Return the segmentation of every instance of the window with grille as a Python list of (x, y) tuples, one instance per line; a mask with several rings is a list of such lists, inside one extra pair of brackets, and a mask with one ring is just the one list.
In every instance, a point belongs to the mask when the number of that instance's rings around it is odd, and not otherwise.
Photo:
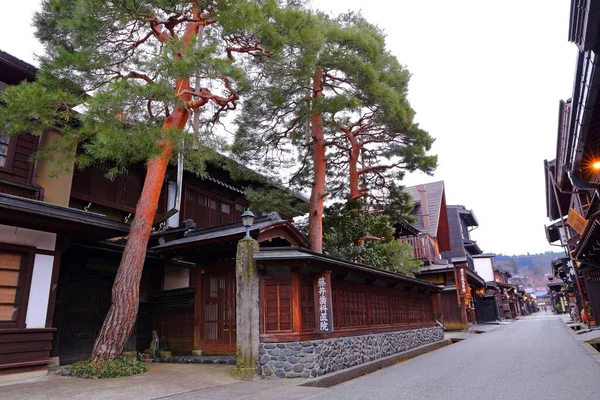
[(266, 333), (292, 331), (292, 304), (291, 300), (292, 294), (292, 287), (291, 283), (267, 283), (265, 286), (266, 301), (265, 314)]
[(10, 139), (8, 135), (4, 133), (0, 133), (0, 167), (4, 167), (7, 165), (8, 155), (9, 141)]
[(315, 329), (315, 323), (314, 300), (313, 285), (306, 283), (302, 283), (300, 287), (301, 295), (302, 331), (311, 331)]
[(31, 273), (33, 258), (28, 250), (19, 251), (22, 249), (27, 249), (19, 246), (11, 246), (5, 245), (0, 248), (0, 326), (24, 327), (26, 310), (27, 306), (28, 286)]

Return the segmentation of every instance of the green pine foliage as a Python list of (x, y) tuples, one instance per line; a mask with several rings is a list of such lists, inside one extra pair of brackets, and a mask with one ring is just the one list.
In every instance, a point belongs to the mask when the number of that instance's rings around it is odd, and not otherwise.
[[(53, 163), (57, 173), (74, 165), (83, 168), (98, 160), (110, 160), (115, 166), (108, 175), (115, 175), (134, 163), (144, 162), (158, 153), (160, 142), (168, 138), (174, 145), (174, 152), (184, 152), (187, 169), (200, 174), (204, 173), (204, 162), (224, 145), (213, 133), (213, 128), (223, 114), (235, 110), (236, 100), (223, 108), (211, 100), (199, 110), (199, 135), (190, 135), (190, 125), (183, 129), (163, 129), (163, 123), (174, 109), (183, 106), (181, 97), (175, 93), (176, 77), (199, 76), (201, 87), (212, 94), (224, 97), (237, 93), (241, 98), (250, 88), (251, 76), (267, 53), (278, 53), (287, 39), (271, 26), (280, 19), (286, 19), (286, 9), (279, 6), (276, 0), (214, 2), (210, 0), (126, 0), (120, 1), (88, 0), (44, 0), (34, 19), (37, 37), (45, 47), (45, 55), (39, 58), (40, 68), (37, 81), (10, 88), (0, 98), (7, 107), (0, 107), (0, 129), (9, 134), (28, 132), (38, 136), (48, 128), (62, 132), (62, 140), (38, 154)], [(194, 38), (190, 47), (182, 40), (187, 20), (192, 19), (192, 9), (196, 4), (211, 22), (206, 25), (200, 39)], [(264, 52), (232, 52), (230, 57), (226, 49), (243, 47), (249, 43), (259, 43)], [(158, 31), (171, 30), (172, 38), (166, 42), (158, 40)]]
[[(325, 252), (335, 257), (368, 265), (385, 270), (402, 273), (411, 276), (420, 269), (421, 262), (413, 259), (411, 246), (394, 239), (394, 229), (391, 225), (387, 216), (381, 213), (365, 212), (362, 200), (349, 200), (344, 203), (336, 203), (325, 209), (323, 222), (324, 232), (323, 240)], [(366, 237), (380, 238), (380, 240), (362, 240)]]
[[(318, 13), (304, 14), (294, 22), (292, 39), (284, 46), (281, 56), (267, 60), (264, 65), (265, 77), (254, 85), (244, 100), (244, 112), (238, 116), (236, 139), (232, 150), (235, 157), (243, 163), (272, 176), (277, 176), (283, 166), (291, 172), (287, 183), (302, 189), (312, 185), (312, 151), (309, 125), (312, 112), (322, 112), (328, 145), (327, 156), (327, 190), (339, 200), (348, 196), (348, 161), (350, 144), (342, 128), (362, 127), (359, 142), (365, 142), (359, 167), (373, 169), (362, 177), (361, 184), (369, 188), (371, 197), (383, 204), (390, 199), (393, 184), (397, 187), (405, 172), (419, 170), (430, 174), (437, 165), (437, 157), (428, 154), (434, 139), (413, 121), (415, 113), (406, 99), (410, 74), (386, 48), (385, 37), (379, 28), (367, 22), (361, 15), (350, 13), (334, 18)], [(317, 65), (322, 66), (325, 74), (322, 99), (311, 99), (313, 73)]]
[(277, 188), (254, 188), (250, 187), (245, 189), (246, 197), (254, 210), (259, 210), (268, 212), (272, 211), (276, 211), (282, 216), (291, 217), (301, 215), (308, 212), (308, 204), (305, 202), (297, 198), (294, 194), (285, 192), (285, 190)]

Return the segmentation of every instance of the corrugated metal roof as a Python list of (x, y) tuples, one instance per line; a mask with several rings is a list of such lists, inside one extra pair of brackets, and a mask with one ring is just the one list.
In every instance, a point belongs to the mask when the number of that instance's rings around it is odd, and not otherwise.
[[(423, 204), (421, 204), (418, 187), (419, 185), (404, 188), (404, 192), (408, 193), (412, 197), (413, 201), (414, 209), (412, 213), (419, 220), (413, 225), (422, 232), (428, 234), (433, 237), (437, 237), (440, 216), (441, 212), (442, 200), (444, 192), (444, 181), (439, 181), (437, 182), (423, 184), (425, 190), (425, 194), (427, 202), (427, 210), (423, 210)], [(429, 227), (425, 227), (423, 221), (423, 214), (429, 215), (430, 224)]]

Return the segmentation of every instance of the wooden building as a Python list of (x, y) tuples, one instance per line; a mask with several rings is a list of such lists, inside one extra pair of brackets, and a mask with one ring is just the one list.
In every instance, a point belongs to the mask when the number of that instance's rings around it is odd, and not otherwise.
[[(77, 238), (92, 241), (123, 235), (128, 231), (128, 225), (108, 218), (102, 214), (69, 207), (70, 178), (63, 175), (53, 179), (48, 178), (49, 165), (41, 161), (30, 162), (30, 156), (39, 148), (50, 144), (56, 138), (57, 132), (47, 131), (40, 138), (25, 134), (11, 137), (0, 134), (0, 382), (33, 377), (45, 374), (50, 358), (55, 331), (54, 316), (60, 265), (65, 244)], [(5, 53), (0, 51), (0, 90), (24, 80), (34, 80), (35, 68)]]
[(588, 1), (572, 0), (570, 17), (569, 40), (577, 46), (578, 52), (573, 91), (571, 99), (559, 102), (559, 109), (555, 159), (544, 163), (546, 179), (547, 216), (551, 220), (545, 232), (549, 242), (562, 245), (572, 264), (575, 284), (575, 304), (579, 313), (583, 307), (591, 308), (596, 325), (600, 319), (600, 264), (598, 258), (600, 203), (599, 189), (600, 179), (598, 164), (600, 151), (600, 100), (597, 95), (600, 78), (600, 72), (597, 67), (597, 55), (600, 50), (600, 43), (597, 33), (600, 26), (599, 1), (595, 0)]
[(485, 282), (485, 294), (475, 298), (475, 304), (477, 315), (477, 319), (479, 323), (494, 322), (503, 319), (502, 300), (502, 291), (496, 279), (494, 272), (493, 254), (473, 255), (474, 268), (477, 273)]
[[(254, 254), (259, 282), (259, 309), (260, 373), (268, 376), (291, 377), (312, 377), (367, 362), (418, 346), (443, 340), (443, 330), (436, 320), (439, 316), (439, 287), (421, 280), (308, 251), (305, 239), (291, 224), (274, 213), (255, 221), (249, 234), (260, 243), (260, 250)], [(241, 310), (235, 303), (235, 288), (241, 286), (236, 277), (232, 251), (245, 233), (240, 223), (213, 229), (193, 230), (184, 237), (172, 240), (152, 249), (172, 257), (182, 258), (196, 264), (194, 301), (190, 311), (198, 322), (194, 323), (193, 340), (193, 353), (210, 355), (236, 354), (236, 335), (235, 314)], [(327, 294), (328, 303), (320, 302), (319, 296), (321, 288)], [(183, 335), (184, 329), (176, 328), (177, 334)], [(324, 289), (317, 286), (322, 278)], [(336, 349), (337, 357), (333, 357), (332, 348)]]
[(396, 234), (399, 240), (412, 244), (415, 259), (423, 260), (423, 265), (417, 275), (418, 278), (426, 280), (437, 285), (443, 289), (441, 297), (442, 314), (445, 330), (459, 330), (468, 329), (468, 325), (477, 321), (474, 298), (484, 295), (485, 281), (474, 271), (473, 255), (480, 254), (481, 250), (469, 236), (469, 227), (479, 225), (473, 213), (462, 206), (448, 206), (446, 202), (444, 181), (409, 187), (404, 189), (412, 198), (414, 207), (412, 214), (418, 219), (415, 224), (400, 223), (396, 225)]
[[(51, 143), (60, 133), (50, 131), (38, 138), (25, 134), (13, 137), (0, 134), (0, 382), (47, 374), (48, 363), (67, 364), (88, 357), (110, 303), (111, 289), (145, 176), (144, 166), (133, 166), (112, 181), (105, 176), (111, 164), (99, 163), (89, 168), (49, 178), (50, 166), (42, 162), (28, 163), (29, 157), (38, 149)], [(309, 252), (306, 240), (290, 223), (290, 216), (260, 213), (250, 231), (261, 247), (255, 261), (260, 269), (260, 352), (272, 357), (274, 343), (286, 346), (293, 353), (298, 345), (312, 340), (311, 349), (302, 354), (303, 371), (290, 371), (285, 363), (261, 357), (260, 371), (269, 376), (313, 376), (365, 362), (419, 345), (443, 340), (443, 330), (435, 320), (439, 318), (439, 287), (426, 282)], [(236, 355), (239, 309), (245, 305), (236, 303), (238, 284), (235, 273), (236, 247), (245, 232), (239, 216), (250, 205), (244, 196), (243, 183), (233, 180), (225, 170), (216, 165), (209, 165), (203, 178), (184, 172), (181, 205), (177, 205), (176, 167), (170, 168), (165, 180), (140, 284), (140, 309), (134, 330), (126, 345), (126, 351), (143, 351), (149, 347), (152, 330), (157, 331), (164, 349), (175, 355)], [(35, 68), (0, 51), (0, 88), (35, 78)], [(314, 357), (329, 346), (341, 346), (337, 339), (342, 337), (365, 347), (364, 355), (353, 354), (346, 363), (322, 356), (325, 363), (317, 364)], [(330, 299), (329, 329), (321, 330), (318, 299), (314, 288), (316, 275), (326, 276)]]

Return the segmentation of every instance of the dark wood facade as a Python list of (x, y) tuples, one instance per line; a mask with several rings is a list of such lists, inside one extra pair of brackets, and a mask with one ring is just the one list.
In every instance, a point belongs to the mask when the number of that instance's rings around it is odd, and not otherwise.
[(0, 375), (45, 370), (50, 362), (50, 352), (52, 348), (53, 335), (56, 329), (52, 328), (43, 328), (39, 329), (16, 329), (6, 330), (0, 329)]
[[(436, 318), (439, 319), (439, 289), (435, 286), (419, 280), (411, 280), (398, 274), (386, 273), (365, 266), (359, 271), (350, 269), (354, 264), (321, 256), (313, 255), (319, 260), (302, 261), (302, 257), (295, 257), (293, 249), (281, 250), (283, 256), (288, 253), (290, 258), (268, 259), (268, 254), (274, 254), (278, 249), (266, 249), (261, 251), (258, 262), (262, 271), (260, 291), (261, 307), (260, 324), (261, 342), (281, 342), (361, 335), (437, 326)], [(315, 298), (313, 287), (315, 273), (331, 270), (331, 284), (333, 333), (317, 333), (315, 313), (318, 303)]]
[(35, 164), (31, 160), (37, 150), (39, 138), (28, 134), (21, 134), (21, 135), (9, 137), (5, 135), (0, 135), (0, 193), (10, 194), (35, 199), (40, 199), (40, 187), (35, 184), (34, 177)]
[(418, 293), (408, 292), (403, 289), (393, 289), (386, 287), (377, 287), (367, 283), (348, 282), (341, 279), (332, 280), (333, 312), (334, 329), (332, 334), (315, 334), (315, 301), (313, 293), (313, 280), (311, 275), (292, 274), (282, 275), (264, 276), (261, 283), (261, 299), (263, 299), (261, 318), (261, 342), (270, 342), (310, 340), (330, 337), (347, 336), (394, 331), (425, 327), (436, 326), (433, 304), (431, 293)]

